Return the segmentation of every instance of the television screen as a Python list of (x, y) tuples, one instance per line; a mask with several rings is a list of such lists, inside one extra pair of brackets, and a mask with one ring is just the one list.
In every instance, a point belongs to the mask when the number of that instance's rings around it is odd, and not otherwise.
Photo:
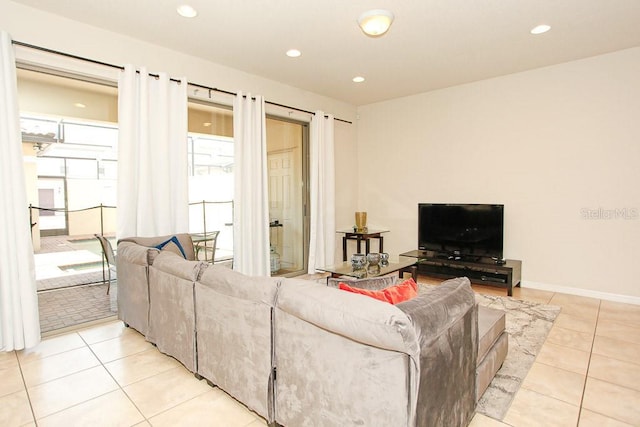
[(488, 257), (502, 259), (503, 255), (503, 240), (504, 206), (495, 204), (443, 204), (419, 203), (418, 239), (419, 249), (433, 251), (439, 254), (457, 258), (474, 257)]

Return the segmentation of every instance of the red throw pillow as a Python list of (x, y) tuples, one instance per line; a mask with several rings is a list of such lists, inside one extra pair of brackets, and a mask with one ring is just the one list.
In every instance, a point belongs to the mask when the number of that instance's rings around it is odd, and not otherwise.
[(409, 278), (401, 283), (378, 291), (363, 289), (355, 287), (352, 287), (344, 283), (339, 283), (339, 288), (346, 291), (364, 295), (389, 303), (394, 304), (409, 300), (417, 295), (417, 285), (413, 278)]

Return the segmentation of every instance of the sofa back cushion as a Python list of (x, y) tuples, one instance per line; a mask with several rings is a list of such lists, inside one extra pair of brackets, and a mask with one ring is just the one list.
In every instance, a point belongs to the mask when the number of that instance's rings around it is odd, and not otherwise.
[(280, 278), (262, 277), (250, 277), (223, 266), (214, 265), (207, 268), (200, 279), (195, 285), (195, 297), (197, 340), (197, 362), (198, 374), (210, 381), (263, 417), (270, 421), (272, 408), (271, 390), (273, 386), (272, 366), (272, 313)]
[[(178, 233), (171, 235), (160, 236), (154, 237), (129, 237), (118, 240), (120, 242), (131, 242), (145, 247), (154, 248), (175, 236), (184, 252), (185, 258), (188, 260), (195, 260), (195, 255), (192, 238), (189, 233)], [(165, 246), (169, 250), (174, 250), (178, 255), (180, 252), (176, 245), (172, 243), (173, 244)]]
[(328, 331), (348, 337), (353, 340), (365, 344), (389, 350), (394, 350), (416, 356), (419, 350), (416, 344), (416, 338), (409, 320), (404, 313), (395, 306), (372, 298), (363, 298), (362, 296), (301, 279), (284, 278), (279, 291), (276, 305), (278, 309)]
[(276, 328), (274, 349), (277, 369), (277, 378), (275, 382), (275, 422), (285, 426), (412, 426), (410, 404), (411, 391), (408, 385), (412, 378), (410, 357), (402, 352), (370, 346), (337, 333), (333, 333), (276, 308), (274, 315)]
[(221, 265), (214, 264), (205, 270), (199, 280), (202, 285), (213, 288), (217, 292), (231, 297), (258, 302), (273, 306), (275, 301), (277, 289), (280, 283), (281, 278), (261, 276), (248, 276)]
[(181, 256), (172, 251), (161, 251), (156, 257), (153, 263), (154, 268), (166, 273), (188, 281), (196, 281), (208, 266), (207, 262), (186, 260)]

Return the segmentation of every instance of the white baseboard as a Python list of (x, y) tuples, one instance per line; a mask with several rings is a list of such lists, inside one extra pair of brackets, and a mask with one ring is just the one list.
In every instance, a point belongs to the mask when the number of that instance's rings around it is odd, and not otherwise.
[(555, 292), (573, 295), (588, 297), (604, 300), (629, 304), (640, 305), (640, 297), (609, 293), (578, 288), (568, 287), (537, 282), (529, 281), (524, 280), (521, 284), (520, 287), (546, 291)]

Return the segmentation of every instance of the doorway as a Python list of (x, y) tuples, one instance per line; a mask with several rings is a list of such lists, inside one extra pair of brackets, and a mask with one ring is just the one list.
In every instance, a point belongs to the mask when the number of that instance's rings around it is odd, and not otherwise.
[(68, 224), (66, 200), (66, 187), (64, 178), (50, 178), (40, 177), (37, 182), (38, 192), (38, 206), (41, 208), (39, 212), (39, 227), (41, 236), (55, 236), (68, 235)]
[(307, 187), (308, 124), (271, 117), (267, 117), (267, 153), (271, 256), (277, 263), (272, 262), (272, 275), (294, 276), (305, 272), (308, 256), (308, 216), (306, 210), (308, 195)]

